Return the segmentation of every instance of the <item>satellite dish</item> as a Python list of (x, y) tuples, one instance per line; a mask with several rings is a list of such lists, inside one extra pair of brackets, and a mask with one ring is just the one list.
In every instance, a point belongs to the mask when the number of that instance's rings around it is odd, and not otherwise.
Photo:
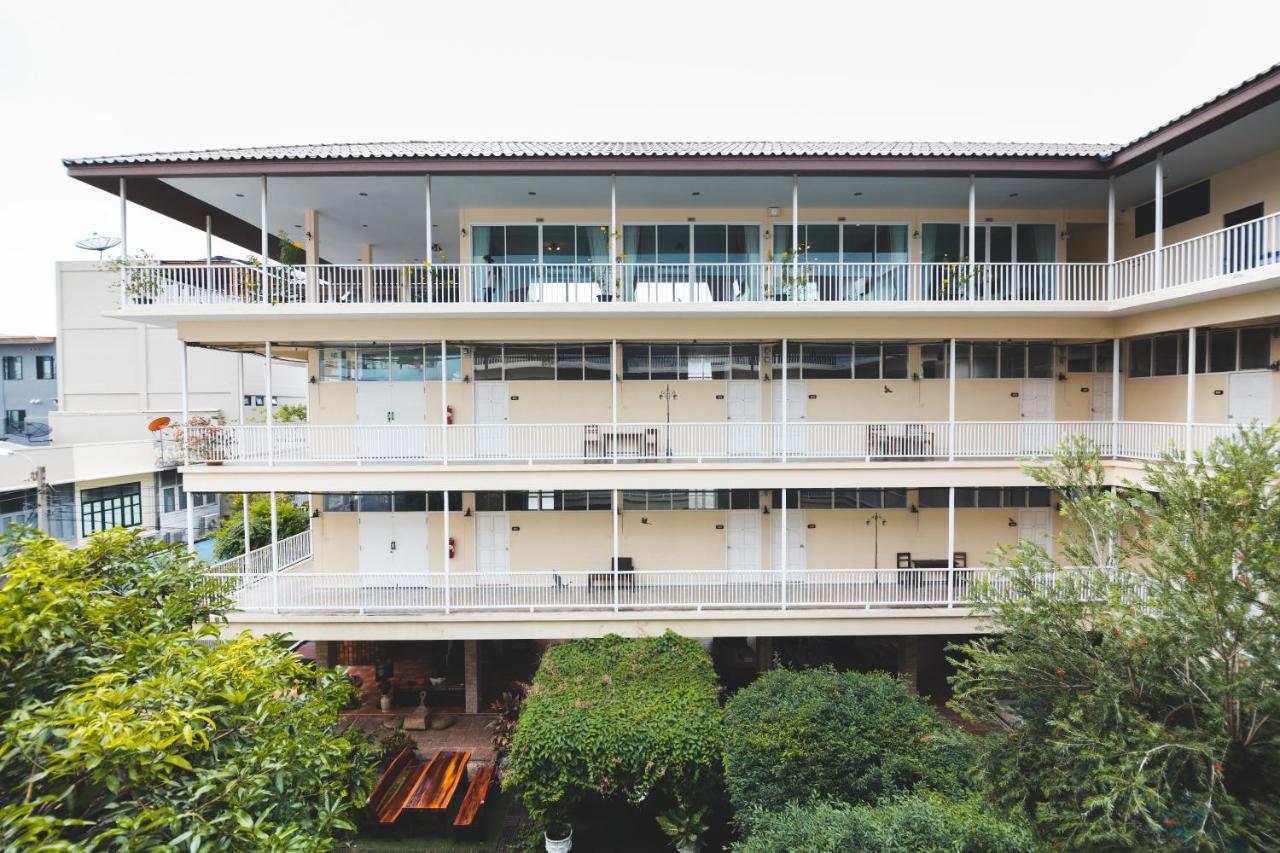
[(162, 416), (152, 420), (148, 425), (147, 429), (152, 432), (158, 432), (171, 424), (171, 418), (166, 416)]
[(105, 236), (94, 232), (91, 236), (75, 243), (76, 247), (86, 250), (98, 251), (100, 260), (104, 251), (113, 248), (121, 243), (120, 238)]

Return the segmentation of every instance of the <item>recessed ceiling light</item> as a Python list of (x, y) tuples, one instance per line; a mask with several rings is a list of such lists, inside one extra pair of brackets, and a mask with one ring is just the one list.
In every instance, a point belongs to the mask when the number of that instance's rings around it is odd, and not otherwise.
[(1019, 192), (1011, 192), (1013, 193), (1009, 193), (1009, 197), (1011, 198), (1015, 198), (1019, 196)]
[(235, 193), (235, 196), (239, 198), (244, 198), (244, 194), (242, 193)]
[(296, 225), (292, 227), (298, 228), (302, 228), (302, 226), (300, 225)]
[(529, 191), (528, 194), (530, 196), (536, 196), (536, 192), (534, 191)]
[(365, 192), (359, 192), (359, 196), (363, 197), (367, 197), (369, 193)]
[(695, 197), (696, 197), (701, 195), (700, 191), (694, 191), (690, 194)]
[(362, 228), (367, 228), (370, 227), (366, 224), (362, 224)]
[(856, 197), (862, 196), (862, 191), (856, 191), (852, 194)]

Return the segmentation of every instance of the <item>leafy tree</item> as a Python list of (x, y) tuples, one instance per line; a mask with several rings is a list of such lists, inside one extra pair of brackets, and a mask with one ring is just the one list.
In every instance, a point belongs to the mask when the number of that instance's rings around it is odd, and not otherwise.
[[(225, 560), (241, 555), (244, 549), (242, 498), (232, 494), (228, 499), (228, 514), (212, 533), (214, 544), (213, 554), (215, 560)], [(250, 496), (249, 509), (250, 540), (251, 550), (267, 546), (271, 540), (271, 507), (270, 496), (266, 494), (254, 494)], [(290, 496), (278, 494), (276, 498), (278, 539), (284, 539), (307, 530), (310, 523), (308, 508), (294, 503)]]
[(507, 759), (504, 787), (518, 791), (536, 827), (567, 820), (573, 807), (590, 796), (617, 797), (632, 803), (691, 806), (689, 799), (703, 794), (718, 778), (721, 749), (721, 717), (714, 671), (709, 655), (698, 642), (669, 632), (659, 637), (629, 640), (613, 634), (600, 639), (575, 640), (552, 647), (544, 655), (520, 714)]
[(794, 853), (842, 853), (853, 850), (875, 853), (1022, 853), (1039, 849), (1028, 825), (1009, 822), (992, 814), (987, 804), (977, 797), (958, 799), (927, 791), (890, 800), (874, 806), (837, 804), (822, 802), (808, 805), (792, 804), (778, 812), (750, 811), (743, 822), (749, 830), (745, 839), (734, 847), (735, 853), (773, 853), (785, 850)]
[(755, 807), (776, 811), (789, 803), (828, 799), (857, 804), (910, 790), (918, 785), (952, 791), (963, 787), (961, 776), (973, 757), (969, 737), (948, 726), (934, 709), (908, 693), (904, 683), (886, 674), (843, 673), (825, 668), (799, 671), (777, 669), (765, 674), (730, 698), (725, 710), (725, 773), (730, 799), (740, 812)]
[(203, 574), (203, 565), (180, 550), (141, 539), (128, 530), (113, 530), (95, 535), (85, 548), (74, 550), (28, 531), (0, 541), (6, 561), (0, 586), (0, 849), (126, 849), (236, 849), (307, 850), (331, 847), (333, 833), (348, 829), (368, 784), (367, 740), (356, 731), (337, 732), (337, 713), (353, 690), (337, 671), (316, 671), (289, 652), (279, 638), (256, 638), (246, 634), (219, 643), (215, 624), (227, 602)]
[[(1005, 590), (986, 589), (981, 601), (998, 635), (961, 649), (953, 706), (996, 732), (982, 759), (984, 776), (1005, 806), (1025, 808), (1043, 838), (1068, 849), (1259, 849), (1280, 847), (1280, 635), (1277, 607), (1280, 576), (1280, 434), (1254, 430), (1216, 443), (1188, 464), (1174, 454), (1147, 467), (1140, 488), (1107, 489), (1096, 449), (1081, 440), (1064, 445), (1050, 465), (1030, 471), (1037, 480), (1063, 494), (1062, 563), (1025, 541), (1002, 556), (1013, 568)], [(1066, 570), (1063, 565), (1104, 567), (1098, 570)]]

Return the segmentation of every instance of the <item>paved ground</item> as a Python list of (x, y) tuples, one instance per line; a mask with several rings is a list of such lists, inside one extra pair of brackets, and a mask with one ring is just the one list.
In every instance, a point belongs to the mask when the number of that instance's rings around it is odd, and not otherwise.
[[(427, 759), (442, 750), (466, 750), (472, 752), (472, 764), (492, 764), (494, 759), (490, 733), (487, 727), (495, 715), (454, 713), (449, 711), (431, 711), (432, 716), (452, 717), (455, 721), (450, 727), (440, 730), (412, 731), (408, 732), (414, 739), (420, 756)], [(402, 709), (385, 714), (378, 711), (360, 709), (354, 712), (344, 712), (343, 717), (368, 732), (375, 732), (385, 728), (400, 727), (406, 714)]]

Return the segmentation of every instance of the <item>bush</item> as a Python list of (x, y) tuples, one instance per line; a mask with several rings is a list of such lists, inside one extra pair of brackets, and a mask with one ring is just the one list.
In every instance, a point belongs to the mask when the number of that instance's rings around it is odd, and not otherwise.
[[(241, 555), (244, 549), (242, 498), (233, 495), (226, 498), (228, 502), (228, 514), (213, 532), (214, 547), (213, 552), (215, 560), (225, 560)], [(251, 496), (249, 505), (250, 547), (255, 550), (269, 544), (271, 540), (271, 507), (269, 495), (257, 494)], [(289, 496), (277, 494), (277, 534), (279, 541), (307, 530), (311, 521), (306, 507), (295, 504)]]
[(951, 729), (934, 709), (908, 693), (903, 683), (885, 674), (840, 673), (828, 668), (802, 671), (773, 670), (736, 694), (725, 709), (726, 732), (725, 771), (730, 798), (739, 812), (755, 807), (776, 811), (791, 802), (831, 799), (856, 804), (908, 791), (918, 785), (954, 792), (966, 786), (962, 770), (972, 764), (972, 738)]
[(736, 853), (773, 853), (784, 850), (794, 853), (842, 853), (851, 849), (873, 853), (1015, 853), (1038, 850), (1027, 825), (1008, 822), (990, 814), (988, 805), (976, 797), (954, 800), (935, 792), (921, 792), (874, 806), (821, 803), (806, 805), (792, 804), (777, 813), (754, 812), (743, 821), (749, 835), (733, 848)]
[(703, 791), (718, 778), (722, 731), (718, 692), (710, 657), (698, 642), (669, 632), (660, 637), (629, 640), (613, 634), (598, 640), (574, 640), (551, 648), (545, 654), (519, 716), (508, 757), (504, 787), (519, 792), (536, 827), (567, 819), (572, 806), (593, 795), (622, 798), (632, 803), (645, 801), (660, 808)]

